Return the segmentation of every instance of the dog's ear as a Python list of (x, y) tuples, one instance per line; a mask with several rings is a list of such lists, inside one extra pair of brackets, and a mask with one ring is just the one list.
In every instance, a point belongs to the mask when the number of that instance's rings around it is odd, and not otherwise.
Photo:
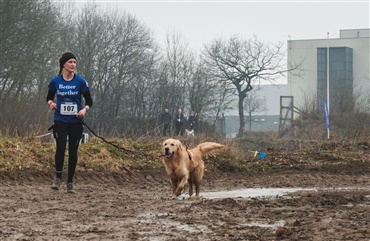
[(184, 150), (183, 149), (182, 143), (178, 140), (177, 141), (177, 145), (180, 151)]

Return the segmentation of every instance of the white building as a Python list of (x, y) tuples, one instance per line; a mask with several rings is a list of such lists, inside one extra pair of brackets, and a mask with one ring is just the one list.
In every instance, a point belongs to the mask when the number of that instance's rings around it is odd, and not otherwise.
[[(288, 93), (287, 88), (287, 84), (265, 84), (267, 85), (254, 86), (253, 93), (257, 101), (261, 103), (262, 111), (253, 113), (253, 116), (251, 125), (251, 131), (277, 131), (279, 128), (280, 102), (280, 96), (286, 96)], [(218, 123), (217, 125), (219, 130), (222, 130), (226, 135), (226, 137), (235, 137), (239, 131), (240, 124), (239, 120), (238, 105), (238, 99), (236, 95), (231, 106), (235, 107), (223, 113), (224, 119), (222, 119), (223, 123)], [(244, 111), (246, 124), (246, 129), (247, 133), (249, 130), (248, 128), (250, 123), (247, 121), (249, 120), (247, 111), (246, 106)], [(210, 117), (209, 122), (213, 123), (215, 117)]]
[[(307, 102), (315, 100), (318, 106), (322, 104), (323, 98), (327, 99), (327, 79), (329, 79), (329, 101), (330, 111), (338, 102), (336, 96), (339, 92), (359, 96), (359, 100), (362, 110), (370, 111), (370, 52), (369, 48), (370, 42), (370, 29), (351, 29), (347, 30), (340, 30), (340, 37), (335, 39), (324, 39), (302, 40), (288, 40), (288, 62), (293, 64), (298, 63), (303, 60), (301, 76), (298, 77), (288, 72), (288, 95), (294, 96), (294, 106), (303, 109)], [(329, 58), (329, 75), (327, 75), (327, 61)]]
[[(253, 113), (255, 115), (279, 115), (280, 111), (280, 96), (288, 95), (287, 84), (262, 84), (258, 86), (255, 86), (253, 90), (254, 94), (259, 102), (262, 103), (264, 110), (259, 112)], [(238, 100), (237, 96), (234, 97), (232, 106), (236, 107), (235, 108), (225, 111), (226, 116), (239, 116), (238, 109)], [(245, 110), (245, 115), (248, 112)]]

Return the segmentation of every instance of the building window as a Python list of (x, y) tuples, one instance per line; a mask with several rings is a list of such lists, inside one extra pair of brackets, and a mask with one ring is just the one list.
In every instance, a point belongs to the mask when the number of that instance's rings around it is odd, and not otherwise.
[[(339, 109), (342, 111), (348, 111), (352, 109), (345, 100), (352, 99), (353, 91), (353, 52), (352, 48), (344, 47), (329, 47), (329, 76), (330, 110)], [(323, 47), (321, 48), (317, 48), (317, 96), (318, 110), (322, 110), (323, 98), (327, 98), (327, 55), (328, 47)]]

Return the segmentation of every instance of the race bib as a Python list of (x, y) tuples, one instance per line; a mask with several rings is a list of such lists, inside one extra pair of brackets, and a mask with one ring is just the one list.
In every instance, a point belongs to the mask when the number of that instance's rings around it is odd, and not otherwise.
[(61, 108), (60, 113), (63, 115), (77, 115), (78, 112), (77, 103), (69, 102), (64, 102), (62, 103), (61, 104)]

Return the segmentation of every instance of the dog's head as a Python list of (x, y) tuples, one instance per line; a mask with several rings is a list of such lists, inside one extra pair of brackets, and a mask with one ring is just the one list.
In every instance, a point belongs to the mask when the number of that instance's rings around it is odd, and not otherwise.
[(167, 158), (171, 158), (176, 152), (182, 151), (182, 145), (180, 141), (178, 140), (172, 139), (168, 139), (164, 141), (162, 147), (163, 151), (163, 155)]

